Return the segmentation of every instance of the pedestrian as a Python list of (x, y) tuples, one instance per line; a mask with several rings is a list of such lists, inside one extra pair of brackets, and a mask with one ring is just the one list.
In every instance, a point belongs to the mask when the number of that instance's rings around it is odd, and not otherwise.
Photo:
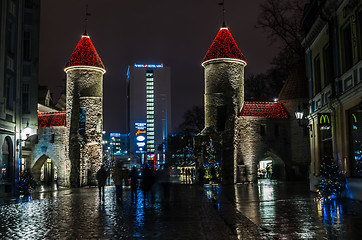
[(99, 194), (100, 200), (103, 200), (104, 202), (104, 197), (105, 189), (104, 189), (108, 175), (108, 173), (104, 167), (104, 165), (101, 165), (101, 168), (97, 171), (96, 175), (97, 183), (98, 181)]
[(132, 202), (136, 200), (137, 199), (137, 195), (138, 179), (138, 174), (136, 166), (135, 168), (134, 166), (129, 174), (128, 179), (132, 180), (131, 181), (131, 196)]
[(116, 187), (116, 199), (117, 203), (120, 203), (122, 200), (122, 194), (123, 190), (122, 187), (123, 175), (122, 162), (117, 162), (114, 168), (112, 175), (114, 183)]
[(160, 171), (159, 176), (159, 181), (162, 187), (163, 193), (163, 200), (166, 202), (168, 202), (170, 197), (170, 169), (168, 165), (169, 164), (164, 164), (163, 169)]
[(142, 176), (141, 187), (142, 190), (144, 194), (145, 203), (147, 199), (148, 201), (149, 196), (149, 192), (150, 192), (153, 185), (155, 181), (155, 177), (153, 172), (151, 171), (147, 165), (144, 168)]

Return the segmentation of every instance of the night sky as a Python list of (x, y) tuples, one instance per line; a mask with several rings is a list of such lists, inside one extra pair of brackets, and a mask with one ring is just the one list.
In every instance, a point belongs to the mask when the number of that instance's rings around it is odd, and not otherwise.
[[(40, 77), (39, 84), (49, 86), (56, 102), (64, 84), (65, 74), (63, 70), (75, 47), (84, 32), (85, 7), (88, 3), (89, 18), (87, 31), (107, 70), (104, 76), (104, 130), (125, 133), (126, 129), (126, 76), (127, 66), (136, 63), (162, 63), (166, 66), (171, 67), (172, 95), (172, 128), (176, 127), (181, 123), (183, 113), (194, 105), (203, 106), (204, 83), (203, 70), (201, 63), (208, 49), (222, 24), (222, 9), (218, 4), (222, 0), (184, 0), (180, 1), (172, 0), (101, 0), (41, 0), (40, 62)], [(259, 5), (265, 0), (225, 0), (225, 6), (226, 10), (225, 15), (226, 24), (247, 61), (246, 76), (264, 72), (270, 67), (269, 63), (274, 55), (279, 51), (276, 44), (271, 45), (265, 32), (255, 27), (260, 10)]]

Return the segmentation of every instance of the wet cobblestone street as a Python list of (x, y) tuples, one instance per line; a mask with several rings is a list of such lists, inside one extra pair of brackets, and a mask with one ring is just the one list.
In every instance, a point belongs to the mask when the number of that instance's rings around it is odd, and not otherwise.
[(98, 191), (96, 187), (51, 191), (34, 193), (30, 199), (0, 198), (0, 239), (362, 239), (362, 235), (359, 230), (362, 219), (361, 203), (349, 201), (321, 203), (314, 200), (314, 193), (309, 193), (307, 184), (293, 183), (280, 183), (260, 180), (259, 184), (247, 184), (223, 187), (206, 185), (203, 187), (195, 185), (173, 184), (171, 188), (171, 200), (163, 203), (157, 194), (154, 202), (143, 199), (143, 195), (139, 190), (137, 200), (133, 203), (130, 197), (130, 188), (123, 188), (123, 203), (117, 204), (115, 198), (115, 188), (111, 186), (106, 187), (106, 195), (104, 203), (99, 201)]

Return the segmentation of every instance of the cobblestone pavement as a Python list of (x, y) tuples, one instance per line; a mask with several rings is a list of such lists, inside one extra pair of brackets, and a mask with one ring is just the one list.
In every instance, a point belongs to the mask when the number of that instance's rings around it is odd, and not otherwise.
[(0, 239), (197, 239), (213, 239), (217, 240), (238, 239), (362, 239), (359, 229), (361, 222), (361, 203), (347, 202), (322, 204), (314, 201), (314, 197), (303, 184), (278, 183), (269, 181), (262, 181), (257, 184), (250, 184), (230, 186), (203, 186), (179, 184), (171, 184), (171, 197), (168, 202), (164, 202), (160, 193), (156, 187), (155, 201), (145, 200), (140, 190), (136, 201), (131, 201), (129, 188), (123, 188), (123, 203), (117, 204), (115, 200), (115, 188), (111, 186), (106, 187), (106, 196), (104, 202), (100, 201), (98, 195), (98, 189), (94, 187), (34, 193), (31, 198), (0, 198)]

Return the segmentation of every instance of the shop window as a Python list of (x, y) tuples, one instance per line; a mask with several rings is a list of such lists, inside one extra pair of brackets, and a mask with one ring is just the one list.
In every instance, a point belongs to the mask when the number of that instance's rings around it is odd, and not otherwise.
[(11, 163), (10, 144), (7, 138), (6, 137), (2, 145), (2, 158), (0, 162), (1, 163), (1, 167), (0, 180), (2, 181), (6, 181), (10, 179), (11, 179), (11, 175), (12, 169)]
[(351, 172), (353, 176), (362, 176), (362, 125), (360, 124), (362, 120), (362, 110), (359, 110), (359, 106), (358, 109), (354, 109), (352, 112), (351, 110), (349, 115), (350, 119), (351, 139), (351, 162), (352, 170)]

